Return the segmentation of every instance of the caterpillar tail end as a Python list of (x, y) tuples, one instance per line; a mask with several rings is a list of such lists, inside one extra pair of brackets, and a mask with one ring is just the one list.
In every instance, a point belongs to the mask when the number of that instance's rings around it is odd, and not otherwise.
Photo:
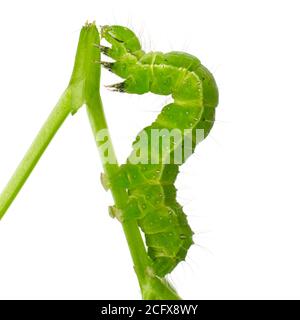
[(144, 300), (181, 300), (180, 296), (178, 294), (171, 284), (164, 278), (156, 277), (158, 276), (152, 276), (154, 277), (149, 277), (144, 286), (142, 286), (142, 295)]

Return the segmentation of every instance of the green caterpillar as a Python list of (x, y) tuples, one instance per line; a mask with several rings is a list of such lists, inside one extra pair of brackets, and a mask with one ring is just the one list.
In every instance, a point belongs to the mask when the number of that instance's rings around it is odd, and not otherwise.
[[(192, 238), (193, 234), (182, 207), (176, 200), (175, 180), (179, 172), (179, 164), (175, 162), (175, 153), (179, 150), (183, 152), (182, 144), (174, 143), (166, 149), (171, 163), (165, 163), (166, 152), (154, 155), (151, 146), (151, 131), (155, 129), (159, 130), (166, 129), (170, 130), (177, 128), (182, 133), (181, 137), (182, 143), (185, 137), (185, 130), (189, 129), (192, 133), (191, 138), (192, 152), (198, 142), (196, 135), (196, 129), (202, 129), (205, 138), (213, 126), (215, 115), (215, 109), (218, 103), (218, 90), (213, 76), (200, 62), (195, 56), (182, 52), (171, 52), (167, 53), (155, 52), (145, 53), (141, 48), (140, 42), (134, 33), (127, 28), (120, 26), (104, 26), (101, 30), (102, 38), (112, 45), (110, 47), (100, 46), (102, 53), (116, 61), (112, 62), (101, 62), (104, 67), (124, 79), (124, 82), (109, 86), (112, 90), (134, 94), (143, 94), (149, 92), (161, 95), (172, 95), (173, 102), (165, 106), (154, 122), (142, 131), (148, 135), (148, 143), (140, 144), (140, 136), (133, 144), (133, 150), (126, 164), (121, 167), (122, 176), (117, 177), (122, 182), (128, 191), (129, 200), (126, 207), (126, 216), (122, 216), (122, 219), (137, 219), (139, 226), (144, 233), (149, 256), (152, 260), (155, 273), (160, 276), (164, 276), (172, 271), (180, 261), (184, 260), (190, 247), (193, 243)], [(131, 159), (143, 152), (147, 155), (147, 163), (132, 163)], [(164, 149), (162, 140), (159, 140), (160, 149)], [(153, 163), (155, 156), (158, 161)], [(189, 156), (184, 156), (183, 161)], [(121, 213), (123, 208), (118, 208)]]

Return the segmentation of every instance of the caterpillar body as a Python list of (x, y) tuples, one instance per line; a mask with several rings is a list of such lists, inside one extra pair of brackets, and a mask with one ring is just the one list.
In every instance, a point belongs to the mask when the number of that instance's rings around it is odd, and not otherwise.
[[(184, 140), (184, 130), (189, 129), (192, 133), (192, 150), (194, 150), (198, 142), (196, 138), (196, 129), (202, 129), (205, 138), (213, 126), (215, 115), (215, 109), (218, 103), (218, 88), (212, 75), (195, 56), (182, 52), (171, 52), (167, 53), (157, 52), (145, 53), (141, 48), (140, 42), (136, 36), (130, 29), (120, 26), (104, 26), (101, 31), (102, 37), (112, 45), (110, 47), (100, 46), (102, 52), (115, 62), (101, 62), (104, 67), (124, 79), (124, 82), (109, 86), (112, 90), (135, 94), (143, 94), (149, 92), (161, 95), (172, 95), (173, 102), (165, 106), (154, 122), (143, 130), (147, 135), (149, 141), (143, 145), (139, 143), (139, 138), (133, 144), (133, 150), (126, 163), (121, 168), (124, 184), (128, 191), (128, 202), (124, 219), (137, 219), (139, 226), (144, 233), (149, 256), (152, 260), (155, 273), (160, 276), (164, 276), (172, 271), (180, 261), (184, 260), (190, 247), (193, 243), (193, 234), (182, 207), (176, 200), (176, 189), (174, 184), (179, 171), (179, 164), (174, 162), (174, 156), (179, 147), (182, 152), (182, 144), (171, 144), (167, 152), (170, 160), (168, 164), (164, 160), (165, 153), (159, 154), (156, 162), (152, 164), (153, 156), (151, 146), (151, 130), (156, 129), (160, 130), (165, 129), (171, 130), (177, 128), (182, 132), (181, 139)], [(132, 163), (131, 158), (135, 156), (137, 152), (148, 154), (147, 163)], [(161, 139), (159, 148), (163, 148)]]

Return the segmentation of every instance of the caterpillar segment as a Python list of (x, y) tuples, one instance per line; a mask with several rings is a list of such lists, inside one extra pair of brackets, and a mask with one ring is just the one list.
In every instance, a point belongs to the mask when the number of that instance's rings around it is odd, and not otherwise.
[[(143, 94), (149, 92), (160, 95), (172, 95), (173, 102), (163, 107), (162, 111), (151, 125), (142, 130), (133, 144), (133, 150), (126, 163), (121, 166), (121, 173), (128, 192), (129, 200), (125, 210), (126, 216), (122, 219), (137, 219), (139, 226), (145, 235), (145, 239), (149, 255), (153, 262), (153, 267), (157, 275), (164, 276), (172, 271), (178, 263), (184, 260), (190, 247), (193, 243), (193, 234), (182, 207), (176, 200), (176, 189), (174, 184), (179, 171), (179, 166), (190, 156), (199, 142), (196, 133), (197, 129), (202, 130), (204, 139), (208, 134), (213, 126), (215, 115), (215, 109), (218, 103), (218, 90), (213, 76), (201, 63), (195, 56), (182, 52), (171, 52), (167, 53), (157, 52), (145, 53), (141, 48), (139, 40), (130, 29), (119, 26), (104, 26), (101, 32), (103, 38), (112, 45), (108, 47), (100, 46), (102, 53), (113, 59), (115, 62), (101, 62), (105, 68), (124, 79), (121, 83), (108, 86), (112, 90), (134, 94)], [(152, 152), (152, 134), (154, 128), (160, 131), (176, 129), (180, 134), (175, 143), (164, 145), (163, 138), (159, 139), (159, 153)], [(187, 129), (191, 131), (191, 139), (192, 151), (189, 155), (184, 154), (183, 146), (185, 141), (185, 133)], [(137, 153), (147, 155), (143, 163), (133, 163), (132, 159), (136, 157)], [(182, 162), (177, 163), (175, 157), (178, 152), (182, 155)], [(147, 138), (142, 144), (140, 138), (142, 133), (146, 133)]]

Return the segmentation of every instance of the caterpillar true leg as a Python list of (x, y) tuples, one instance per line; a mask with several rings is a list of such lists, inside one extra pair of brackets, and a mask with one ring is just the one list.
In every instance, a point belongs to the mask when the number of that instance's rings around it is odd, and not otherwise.
[(103, 67), (109, 71), (112, 71), (113, 65), (113, 63), (111, 62), (100, 61), (100, 63)]
[(125, 92), (125, 86), (124, 82), (120, 82), (122, 83), (118, 83), (110, 85), (109, 85), (104, 86), (112, 91), (123, 92)]

